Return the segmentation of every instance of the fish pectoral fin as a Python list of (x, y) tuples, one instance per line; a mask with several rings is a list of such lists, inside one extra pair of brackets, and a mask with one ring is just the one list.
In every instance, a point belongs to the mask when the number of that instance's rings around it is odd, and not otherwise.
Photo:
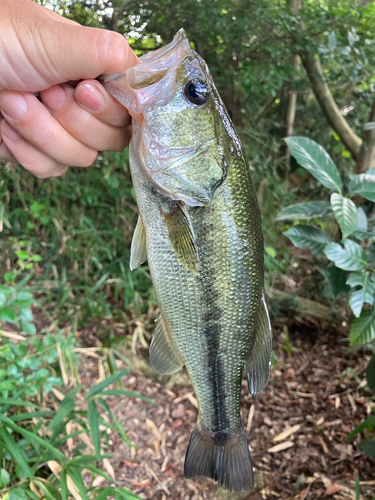
[(173, 249), (178, 259), (188, 270), (195, 271), (197, 270), (198, 258), (198, 252), (196, 246), (192, 227), (188, 216), (180, 205), (176, 204), (174, 208), (168, 213), (163, 212), (163, 217), (165, 221), (170, 241)]
[(261, 392), (266, 386), (269, 380), (271, 365), (272, 341), (272, 330), (267, 306), (264, 293), (263, 291), (257, 331), (253, 347), (245, 361), (249, 390), (252, 395), (255, 395)]
[(171, 344), (164, 323), (163, 319), (161, 319), (154, 332), (150, 347), (150, 354), (149, 352), (151, 366), (158, 372), (162, 374), (172, 374), (180, 370), (183, 366), (183, 362)]
[(130, 267), (131, 271), (138, 267), (147, 260), (146, 239), (146, 234), (143, 222), (141, 217), (139, 214), (136, 226), (133, 236), (131, 246)]

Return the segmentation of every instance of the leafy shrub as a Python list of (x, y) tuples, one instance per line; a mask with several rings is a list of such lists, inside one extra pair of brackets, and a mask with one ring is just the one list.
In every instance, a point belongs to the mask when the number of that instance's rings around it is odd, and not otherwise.
[[(360, 197), (375, 203), (375, 170), (370, 170), (366, 173), (357, 175), (351, 174), (348, 186), (343, 186), (338, 170), (327, 152), (314, 141), (303, 137), (291, 137), (286, 139), (290, 151), (299, 164), (311, 173), (324, 186), (331, 191), (330, 201), (315, 201), (292, 205), (283, 209), (277, 216), (275, 220), (294, 220), (299, 222), (284, 233), (298, 249), (308, 247), (313, 254), (326, 256), (330, 263), (328, 268), (323, 271), (328, 282), (328, 292), (335, 300), (341, 295), (349, 295), (349, 304), (355, 317), (352, 321), (349, 334), (351, 345), (367, 344), (375, 340), (375, 312), (374, 303), (375, 281), (375, 236), (374, 217), (368, 217), (364, 208), (356, 205), (352, 198)], [(318, 227), (316, 222), (323, 217), (334, 217), (341, 231), (341, 242), (335, 242), (330, 234)], [(375, 427), (375, 415), (372, 415), (349, 433), (346, 439), (350, 439), (363, 431), (368, 438)], [(366, 374), (369, 387), (375, 394), (375, 354), (367, 367)], [(375, 457), (375, 434), (372, 439), (359, 443), (359, 447), (368, 455)], [(302, 223), (299, 221), (315, 221), (314, 225)]]
[[(359, 197), (375, 203), (375, 169), (358, 175), (351, 174), (349, 184), (344, 187), (337, 169), (327, 152), (314, 141), (303, 137), (291, 137), (286, 139), (290, 151), (299, 164), (311, 173), (320, 183), (331, 191), (330, 201), (315, 201), (291, 205), (278, 213), (276, 220), (294, 220), (299, 222), (284, 233), (297, 248), (308, 247), (313, 254), (325, 255), (330, 262), (328, 268), (323, 271), (328, 282), (329, 293), (335, 300), (341, 295), (349, 294), (349, 304), (355, 317), (351, 323), (350, 334), (351, 345), (359, 345), (368, 343), (375, 339), (375, 317), (374, 300), (375, 278), (375, 232), (374, 217), (368, 217), (365, 205), (358, 207), (352, 198)], [(335, 218), (341, 230), (340, 242), (336, 242), (333, 237), (317, 225), (319, 219), (326, 216)], [(300, 221), (312, 221), (311, 225)]]
[(128, 150), (120, 153), (106, 153), (99, 157), (95, 164), (87, 169), (73, 168), (61, 177), (43, 180), (37, 179), (18, 165), (2, 171), (0, 190), (0, 259), (3, 264), (0, 268), (0, 280), (8, 265), (13, 269), (18, 266), (19, 252), (40, 253), (40, 261), (36, 267), (32, 280), (40, 302), (59, 313), (59, 321), (69, 321), (75, 328), (104, 317), (116, 317), (124, 322), (127, 318), (125, 311), (134, 310), (139, 315), (147, 310), (149, 303), (153, 301), (151, 280), (147, 268), (142, 266), (131, 273), (129, 266), (130, 245), (137, 215), (137, 211), (128, 162)]
[[(8, 282), (6, 286), (0, 286), (0, 323), (1, 327), (0, 350), (0, 500), (20, 500), (45, 498), (51, 500), (67, 500), (73, 497), (77, 500), (136, 499), (140, 497), (123, 488), (113, 486), (107, 487), (98, 486), (93, 480), (100, 475), (112, 483), (113, 479), (100, 469), (99, 463), (111, 456), (104, 454), (106, 432), (100, 429), (115, 429), (126, 444), (131, 444), (105, 399), (116, 395), (142, 397), (122, 389), (108, 389), (109, 385), (117, 383), (130, 369), (117, 370), (115, 355), (111, 352), (108, 358), (111, 375), (81, 396), (82, 385), (75, 386), (66, 394), (62, 393), (69, 379), (73, 382), (77, 363), (74, 337), (57, 330), (52, 333), (46, 330), (37, 333), (31, 306), (34, 301), (33, 295), (25, 286), (25, 279), (16, 284), (17, 270), (6, 275)], [(20, 268), (30, 268), (28, 264), (39, 260), (25, 253), (19, 254)], [(108, 414), (109, 418), (103, 419), (99, 410)]]

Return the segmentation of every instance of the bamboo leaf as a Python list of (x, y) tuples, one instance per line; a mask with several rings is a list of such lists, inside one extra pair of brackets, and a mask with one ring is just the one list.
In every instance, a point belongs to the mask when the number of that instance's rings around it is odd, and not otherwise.
[(47, 440), (43, 439), (36, 434), (21, 427), (17, 425), (8, 417), (0, 413), (0, 420), (8, 426), (8, 427), (22, 435), (35, 447), (35, 442), (42, 446), (46, 448), (57, 458), (65, 463), (67, 459), (66, 459), (65, 455), (48, 442)]
[(120, 423), (108, 405), (102, 398), (98, 398), (98, 401), (100, 404), (107, 412), (110, 416), (113, 422), (123, 441), (129, 446), (134, 446), (129, 440), (124, 431)]
[(75, 388), (67, 394), (60, 404), (55, 416), (51, 421), (48, 427), (48, 430), (55, 430), (63, 421), (67, 417), (71, 414), (75, 407), (75, 397), (76, 395), (82, 387), (82, 385)]
[(68, 500), (69, 495), (67, 483), (67, 475), (65, 470), (62, 470), (60, 473), (60, 480), (61, 492), (62, 500)]
[(86, 399), (90, 398), (95, 395), (96, 395), (108, 386), (112, 384), (128, 373), (129, 373), (130, 369), (123, 369), (108, 377), (104, 380), (95, 386), (89, 391), (88, 392), (85, 397)]
[(92, 439), (95, 449), (97, 457), (99, 457), (101, 448), (100, 440), (99, 421), (99, 416), (97, 408), (95, 403), (92, 399), (88, 399), (88, 416), (91, 432)]
[(67, 473), (70, 477), (77, 489), (82, 498), (82, 500), (89, 500), (81, 475), (78, 469), (71, 467), (66, 470)]
[(33, 474), (26, 460), (26, 458), (23, 452), (13, 438), (11, 434), (7, 431), (5, 427), (0, 427), (0, 436), (6, 445), (7, 449), (11, 454), (14, 458), (16, 462), (21, 468), (26, 476), (27, 476), (31, 479), (33, 478)]
[(148, 402), (154, 405), (159, 406), (161, 406), (153, 400), (137, 393), (132, 391), (117, 389), (113, 389), (115, 390), (108, 390), (102, 391), (96, 395), (101, 396), (126, 396), (128, 397), (140, 399), (146, 402)]

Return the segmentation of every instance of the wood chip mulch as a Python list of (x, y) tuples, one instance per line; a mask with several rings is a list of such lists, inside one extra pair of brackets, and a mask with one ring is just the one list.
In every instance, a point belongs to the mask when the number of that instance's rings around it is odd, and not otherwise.
[[(196, 401), (191, 386), (173, 385), (173, 378), (167, 386), (138, 372), (133, 372), (122, 379), (125, 388), (151, 398), (161, 406), (155, 406), (135, 398), (107, 399), (130, 440), (137, 447), (130, 447), (123, 443), (117, 432), (109, 434), (109, 452), (115, 456), (111, 461), (117, 484), (130, 489), (144, 499), (167, 500), (235, 499), (248, 500), (307, 500), (320, 499), (355, 500), (355, 479), (359, 474), (361, 499), (371, 500), (375, 495), (375, 461), (364, 454), (356, 445), (363, 439), (363, 434), (348, 443), (344, 441), (345, 436), (374, 410), (375, 405), (363, 380), (363, 372), (371, 355), (362, 351), (350, 353), (343, 341), (343, 334), (333, 330), (323, 334), (300, 326), (289, 332), (291, 354), (287, 356), (281, 332), (275, 332), (274, 346), (277, 362), (266, 390), (256, 397), (251, 397), (244, 378), (242, 394), (242, 415), (248, 438), (257, 480), (257, 491), (250, 494), (228, 494), (207, 479), (184, 480), (183, 473), (184, 458), (190, 435), (197, 417)], [(97, 373), (92, 373), (93, 383)]]

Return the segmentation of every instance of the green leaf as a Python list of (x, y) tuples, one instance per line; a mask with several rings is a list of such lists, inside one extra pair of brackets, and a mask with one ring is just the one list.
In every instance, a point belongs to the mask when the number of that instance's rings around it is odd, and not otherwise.
[(0, 470), (0, 489), (1, 489), (7, 486), (10, 482), (10, 476), (7, 470), (6, 470), (2, 468)]
[(48, 427), (48, 430), (53, 430), (57, 428), (64, 419), (71, 414), (75, 407), (75, 396), (82, 386), (78, 386), (67, 394), (61, 402), (58, 410), (55, 416), (51, 421)]
[(56, 497), (52, 495), (47, 486), (46, 483), (43, 482), (39, 480), (35, 480), (35, 484), (37, 485), (40, 490), (44, 492), (44, 498), (46, 498), (48, 500), (56, 500)]
[(283, 220), (308, 220), (316, 218), (331, 216), (333, 214), (330, 202), (320, 201), (316, 202), (310, 202), (291, 205), (283, 209), (279, 212), (274, 220), (276, 221)]
[(375, 395), (375, 355), (373, 355), (366, 369), (366, 376), (368, 385), (370, 388), (374, 393)]
[(375, 458), (375, 440), (368, 440), (370, 441), (365, 441), (361, 443), (357, 444), (359, 445), (357, 446), (369, 456), (373, 458)]
[(8, 451), (14, 458), (16, 462), (21, 468), (26, 476), (28, 476), (30, 479), (33, 478), (33, 475), (26, 460), (25, 456), (23, 452), (19, 447), (16, 442), (6, 429), (5, 427), (0, 427), (0, 436), (4, 442)]
[(86, 399), (90, 398), (95, 395), (102, 391), (103, 389), (112, 384), (128, 373), (129, 373), (130, 369), (124, 369), (120, 371), (119, 371), (108, 377), (104, 380), (92, 388), (85, 396)]
[(87, 465), (88, 465), (99, 460), (102, 460), (106, 458), (113, 458), (113, 455), (103, 454), (105, 455), (80, 455), (76, 456), (68, 462), (67, 462), (65, 466), (66, 468), (73, 467), (80, 467), (84, 466), (85, 469)]
[(67, 469), (67, 473), (71, 478), (73, 482), (77, 488), (83, 500), (89, 500), (88, 495), (87, 497), (86, 489), (83, 482), (79, 469), (77, 469), (72, 467)]
[(366, 429), (366, 430), (371, 431), (372, 428), (375, 427), (375, 415), (374, 415), (362, 422), (357, 426), (345, 437), (345, 441), (352, 439), (354, 437), (361, 432)]
[(358, 206), (357, 211), (357, 218), (358, 222), (356, 230), (359, 231), (363, 232), (367, 232), (368, 228), (368, 219), (366, 214), (362, 208)]
[(16, 321), (16, 312), (12, 309), (4, 307), (5, 308), (0, 308), (0, 321), (8, 322), (11, 323), (15, 323)]
[(98, 401), (101, 406), (105, 409), (111, 418), (113, 422), (123, 441), (129, 446), (134, 446), (129, 440), (124, 431), (120, 423), (112, 411), (109, 406), (102, 398), (98, 398)]
[(293, 136), (285, 139), (293, 157), (294, 157), (299, 164), (307, 170), (326, 187), (340, 193), (342, 189), (340, 176), (335, 165), (330, 157), (323, 147), (318, 144), (314, 141), (304, 137)]
[(348, 198), (345, 198), (341, 195), (337, 193), (333, 193), (331, 196), (331, 203), (334, 214), (336, 219), (340, 226), (342, 233), (343, 240), (357, 229), (358, 220), (357, 217), (357, 208), (353, 201)]
[(67, 483), (67, 475), (65, 470), (63, 469), (60, 473), (60, 480), (61, 492), (62, 500), (68, 500), (69, 496), (69, 493)]
[(356, 243), (351, 240), (345, 240), (344, 244), (345, 248), (342, 248), (341, 244), (335, 243), (330, 243), (325, 247), (324, 252), (329, 259), (334, 262), (336, 266), (344, 270), (349, 271), (358, 271), (366, 268), (367, 260), (366, 254), (362, 248)]
[(360, 500), (360, 479), (358, 474), (357, 473), (355, 480), (355, 500)]
[(10, 417), (14, 422), (23, 420), (28, 421), (34, 418), (49, 416), (54, 415), (56, 411), (50, 411), (46, 410), (46, 411), (26, 412), (21, 413), (14, 415)]
[(341, 295), (346, 293), (351, 289), (346, 284), (346, 272), (336, 266), (332, 265), (326, 269), (325, 275), (328, 279), (328, 285), (333, 297), (336, 299)]
[(18, 488), (12, 488), (9, 492), (9, 496), (5, 498), (7, 499), (5, 500), (26, 500), (26, 494), (24, 490), (20, 488), (16, 487)]
[(29, 259), (30, 255), (29, 256), (28, 252), (20, 250), (21, 251), (16, 251), (15, 253), (19, 259), (25, 260)]
[(101, 446), (100, 441), (99, 420), (99, 416), (97, 408), (95, 402), (91, 399), (89, 399), (88, 404), (88, 416), (91, 432), (93, 442), (97, 456), (101, 455), (100, 454)]
[(360, 345), (365, 344), (371, 341), (375, 338), (375, 310), (367, 310), (362, 312), (359, 318), (353, 319), (350, 330), (349, 334), (350, 340), (350, 345)]
[(355, 316), (359, 317), (364, 303), (368, 303), (373, 306), (374, 300), (374, 284), (371, 282), (369, 273), (368, 272), (363, 275), (359, 273), (353, 273), (348, 277), (347, 283), (352, 286), (356, 286), (360, 285), (362, 289), (354, 291), (351, 295), (349, 300), (349, 304), (352, 309)]
[(358, 195), (370, 201), (375, 202), (375, 174), (367, 172), (367, 173), (358, 174), (358, 175), (353, 174), (352, 179), (349, 184), (348, 188), (351, 196)]
[(12, 398), (4, 398), (0, 397), (0, 403), (5, 404), (20, 406), (24, 406), (38, 408), (38, 405), (36, 405), (33, 403), (26, 401), (18, 399)]
[(144, 396), (135, 392), (126, 390), (115, 389), (113, 390), (108, 390), (100, 392), (98, 395), (102, 396), (124, 396), (141, 399), (142, 400), (149, 403), (153, 404), (157, 406), (161, 406), (160, 405), (151, 399)]
[(98, 475), (103, 477), (109, 481), (109, 482), (113, 482), (113, 478), (112, 478), (108, 475), (99, 469), (93, 466), (89, 465), (85, 465), (84, 468), (94, 473), (96, 477)]
[(323, 250), (328, 243), (332, 242), (331, 238), (328, 234), (321, 230), (312, 226), (304, 225), (300, 225), (293, 227), (282, 234), (288, 237), (297, 248), (309, 247), (311, 252), (314, 254), (318, 254), (323, 252)]
[(35, 446), (34, 441), (40, 445), (46, 448), (59, 460), (64, 464), (67, 460), (65, 455), (48, 442), (47, 440), (43, 439), (36, 434), (21, 427), (15, 424), (12, 419), (0, 413), (0, 421), (5, 423), (8, 427), (22, 435), (31, 443)]

